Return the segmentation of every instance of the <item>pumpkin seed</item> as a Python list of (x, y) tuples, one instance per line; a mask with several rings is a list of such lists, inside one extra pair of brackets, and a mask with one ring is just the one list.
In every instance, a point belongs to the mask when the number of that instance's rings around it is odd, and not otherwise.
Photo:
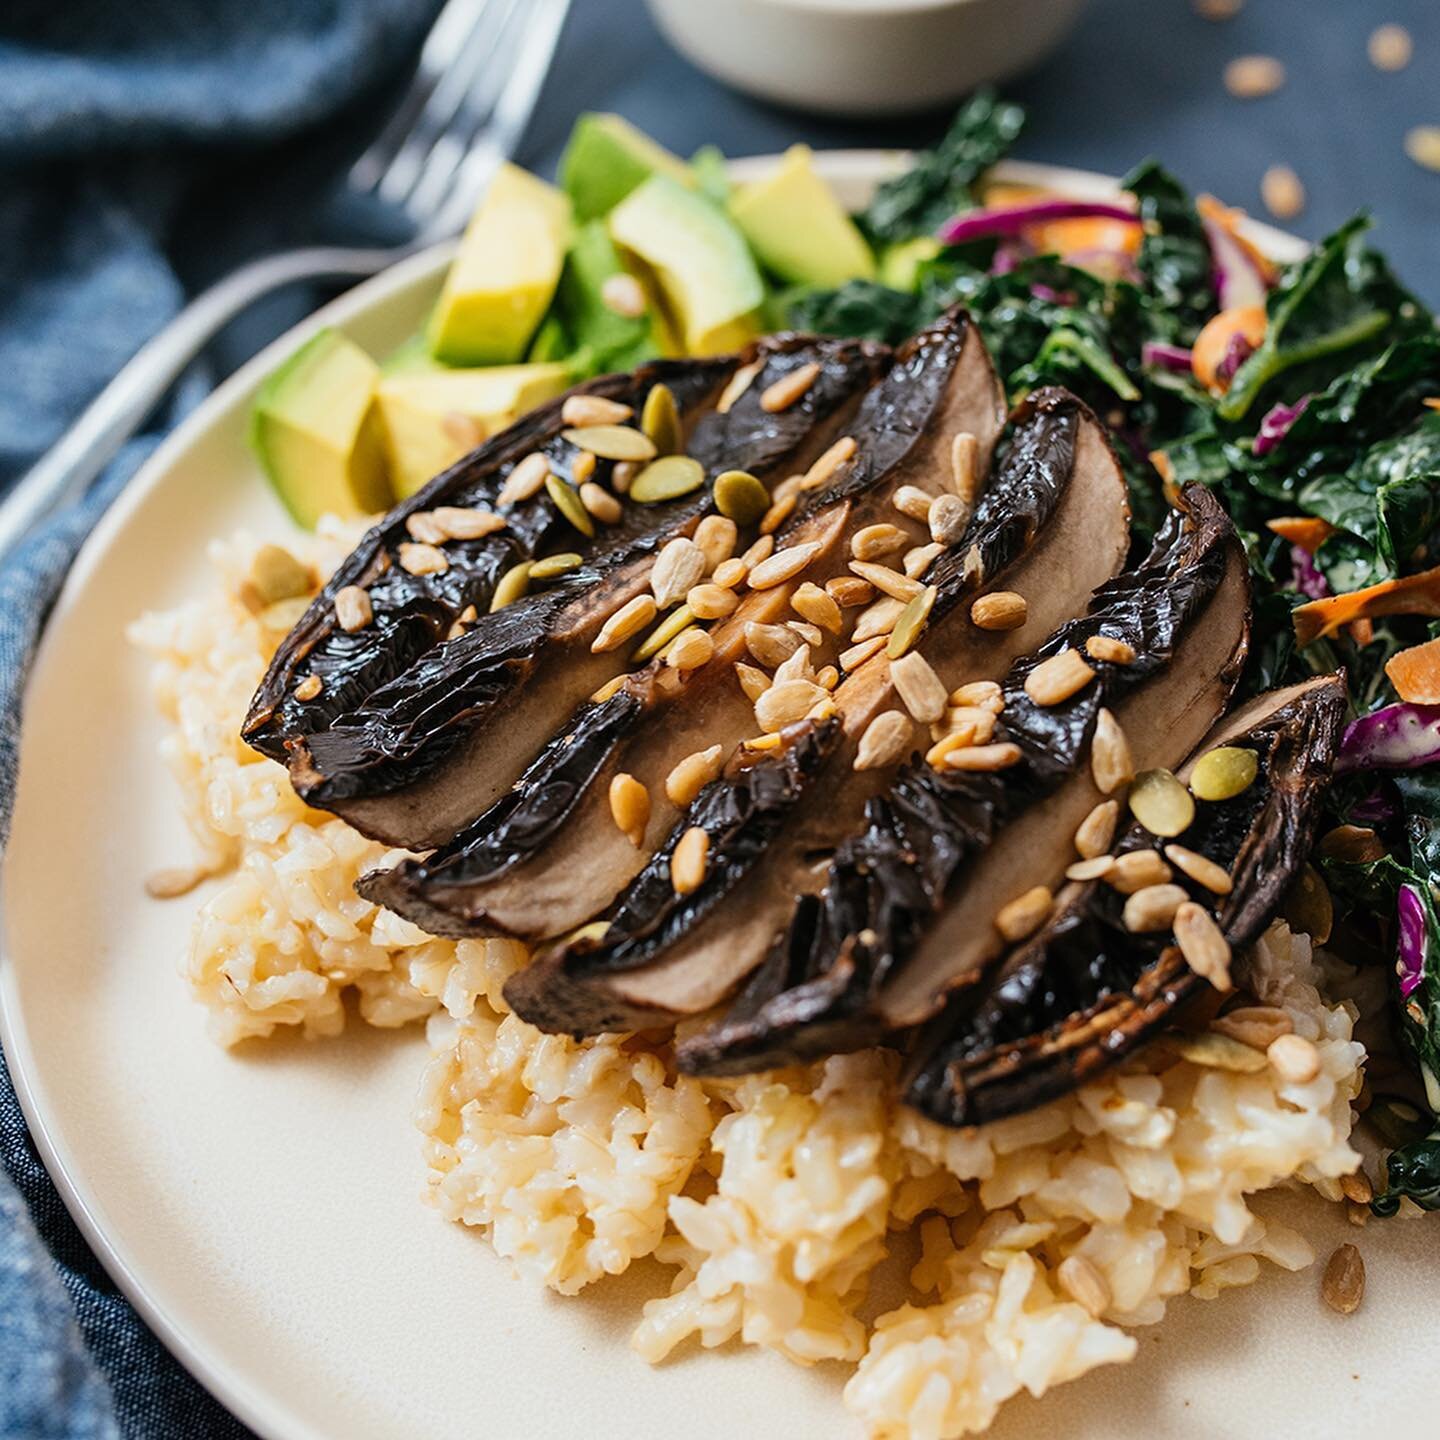
[(498, 611), (521, 597), (527, 592), (532, 564), (526, 560), (511, 567), (504, 572), (497, 583), (488, 608), (491, 613)]
[(631, 656), (633, 663), (648, 660), (657, 654), (694, 622), (696, 617), (688, 605), (682, 604), (668, 614), (664, 618), (636, 649)]
[(673, 393), (666, 385), (657, 383), (649, 390), (642, 410), (641, 429), (654, 445), (658, 455), (665, 456), (674, 454), (681, 449), (681, 430), (678, 409)]
[(1215, 802), (1231, 799), (1245, 791), (1254, 781), (1258, 772), (1258, 757), (1254, 751), (1241, 748), (1224, 746), (1209, 751), (1197, 761), (1191, 773), (1190, 790), (1199, 799)]
[(532, 563), (529, 573), (529, 578), (536, 581), (543, 581), (556, 578), (577, 568), (583, 563), (582, 555), (574, 552), (562, 552)]
[(619, 425), (589, 425), (562, 430), (562, 438), (582, 450), (603, 458), (618, 461), (646, 461), (654, 459), (657, 453), (654, 443), (640, 429)]
[(562, 516), (576, 529), (589, 539), (595, 536), (594, 521), (584, 505), (578, 493), (558, 477), (552, 474), (545, 479), (545, 489)]
[(742, 470), (729, 470), (716, 477), (713, 489), (714, 502), (717, 510), (740, 525), (748, 526), (757, 523), (770, 507), (770, 498), (765, 486), (754, 476)]
[(1141, 772), (1136, 776), (1129, 794), (1129, 806), (1132, 813), (1142, 826), (1152, 834), (1167, 838), (1178, 836), (1186, 830), (1195, 818), (1195, 806), (1193, 797), (1169, 770), (1153, 769)]
[(630, 498), (640, 503), (652, 504), (690, 494), (704, 483), (704, 469), (696, 459), (681, 455), (667, 455), (653, 461), (637, 474), (631, 483), (629, 492)]

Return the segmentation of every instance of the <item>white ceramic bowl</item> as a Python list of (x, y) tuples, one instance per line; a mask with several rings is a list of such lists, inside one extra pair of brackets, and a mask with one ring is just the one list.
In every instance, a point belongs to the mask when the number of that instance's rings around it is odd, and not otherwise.
[(892, 114), (927, 109), (951, 102), (981, 84), (1005, 79), (1036, 64), (1065, 40), (1086, 0), (722, 0), (647, 0), (658, 24), (672, 44), (696, 65), (741, 90), (787, 106), (842, 115)]

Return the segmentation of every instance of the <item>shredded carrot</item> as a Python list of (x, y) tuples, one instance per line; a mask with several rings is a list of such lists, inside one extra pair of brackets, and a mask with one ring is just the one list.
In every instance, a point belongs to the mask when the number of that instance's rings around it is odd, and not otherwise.
[(1203, 193), (1196, 199), (1196, 207), (1201, 216), (1223, 229), (1240, 249), (1248, 256), (1267, 285), (1273, 285), (1278, 277), (1278, 269), (1271, 260), (1240, 232), (1239, 226), (1246, 218), (1244, 210), (1226, 207), (1217, 198)]
[(1265, 338), (1268, 320), (1264, 305), (1234, 307), (1220, 312), (1209, 320), (1199, 333), (1192, 348), (1192, 370), (1197, 380), (1213, 394), (1223, 394), (1229, 387), (1230, 377), (1222, 378), (1218, 373), (1229, 352), (1232, 341), (1241, 336), (1251, 348), (1258, 348)]
[(1335, 531), (1335, 526), (1320, 518), (1308, 516), (1285, 516), (1266, 521), (1267, 528), (1281, 538), (1313, 555)]
[(1440, 617), (1440, 566), (1407, 577), (1386, 581), (1355, 591), (1309, 602), (1296, 608), (1291, 614), (1298, 643), (1303, 647), (1320, 638), (1334, 634), (1352, 622), (1402, 614)]
[(1148, 453), (1148, 460), (1162, 479), (1162, 491), (1168, 503), (1175, 505), (1178, 499), (1179, 491), (1175, 481), (1173, 465), (1165, 451), (1156, 449)]
[(1402, 700), (1410, 703), (1430, 705), (1440, 704), (1440, 637), (1401, 651), (1390, 658), (1385, 667), (1386, 673)]
[(1132, 256), (1138, 252), (1143, 236), (1143, 230), (1139, 221), (1126, 221), (1102, 217), (1074, 217), (1027, 227), (1026, 237), (1041, 253), (1054, 253), (1066, 260), (1099, 252), (1115, 252)]
[(1346, 633), (1357, 648), (1363, 648), (1369, 645), (1374, 639), (1374, 625), (1372, 620), (1367, 617), (1350, 622), (1346, 627)]
[(1440, 411), (1440, 396), (1435, 397), (1428, 397), (1423, 400), (1422, 404), (1427, 407), (1434, 410)]

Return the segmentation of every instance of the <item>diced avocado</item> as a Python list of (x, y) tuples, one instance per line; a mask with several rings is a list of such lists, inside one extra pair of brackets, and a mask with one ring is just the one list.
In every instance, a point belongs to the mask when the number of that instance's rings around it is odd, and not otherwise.
[(500, 169), (464, 235), (427, 328), (427, 339), (432, 356), (445, 364), (461, 366), (499, 365), (519, 361), (550, 303), (560, 276), (570, 236), (570, 202), (560, 191), (508, 163)]
[(714, 203), (723, 208), (728, 206), (733, 190), (729, 180), (727, 162), (723, 153), (717, 146), (707, 145), (696, 151), (690, 161), (690, 170), (696, 188)]
[(392, 373), (380, 377), (376, 396), (392, 483), (398, 497), (406, 497), (520, 415), (567, 389), (572, 380), (568, 365), (553, 363), (470, 369), (434, 369)]
[(311, 529), (325, 512), (352, 517), (385, 511), (393, 499), (386, 476), (381, 428), (374, 403), (379, 369), (366, 353), (338, 331), (323, 329), (286, 361), (261, 385), (251, 417), (250, 440), (274, 488), (298, 523)]
[(661, 347), (656, 335), (655, 306), (647, 294), (647, 309), (636, 317), (622, 313), (606, 297), (606, 282), (627, 274), (604, 221), (593, 221), (580, 228), (563, 272), (554, 312), (573, 344), (571, 363), (578, 374), (590, 375), (631, 369), (660, 353)]
[(939, 241), (929, 236), (920, 236), (887, 247), (881, 252), (878, 269), (878, 280), (889, 288), (912, 293), (918, 285), (920, 267), (939, 256), (942, 247)]
[(560, 163), (558, 180), (573, 202), (576, 221), (583, 223), (603, 216), (654, 173), (663, 173), (682, 183), (692, 183), (686, 164), (618, 114), (584, 113), (577, 120)]
[(745, 240), (724, 212), (702, 196), (666, 176), (656, 174), (636, 189), (610, 213), (609, 228), (616, 245), (650, 269), (677, 340), (690, 355), (710, 355), (738, 348), (758, 333), (759, 311), (765, 296), (764, 284)]
[(765, 268), (782, 282), (837, 286), (851, 279), (874, 278), (874, 258), (861, 232), (814, 169), (809, 146), (792, 145), (773, 175), (741, 188), (730, 201), (731, 214)]

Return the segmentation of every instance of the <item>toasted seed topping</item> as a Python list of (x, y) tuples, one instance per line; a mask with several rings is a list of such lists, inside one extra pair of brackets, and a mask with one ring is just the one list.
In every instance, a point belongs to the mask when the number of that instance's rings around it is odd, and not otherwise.
[(1337, 860), (1343, 863), (1358, 864), (1369, 863), (1382, 858), (1387, 853), (1384, 843), (1372, 828), (1343, 824), (1333, 828), (1320, 838), (1316, 851), (1322, 858)]
[(672, 885), (677, 894), (688, 894), (698, 889), (704, 879), (707, 868), (709, 841), (706, 831), (702, 827), (692, 826), (684, 833), (672, 854), (670, 868)]
[(757, 360), (737, 369), (727, 383), (715, 406), (717, 414), (728, 414), (734, 405), (751, 386), (764, 367), (764, 360)]
[(293, 693), (295, 698), (303, 702), (307, 702), (320, 696), (323, 686), (319, 676), (311, 674), (302, 679), (296, 686)]
[(853, 768), (858, 771), (884, 768), (901, 763), (911, 747), (913, 728), (910, 718), (898, 710), (887, 710), (875, 716), (867, 726), (859, 741)]
[(651, 569), (650, 584), (658, 606), (664, 610), (676, 603), (703, 579), (706, 567), (705, 553), (689, 538), (678, 537), (668, 542), (661, 550)]
[(628, 677), (624, 673), (613, 677), (592, 694), (590, 698), (593, 703), (600, 704), (614, 696), (624, 685)]
[(777, 551), (767, 559), (752, 567), (749, 574), (749, 585), (755, 591), (774, 587), (796, 576), (810, 564), (821, 549), (820, 542), (809, 542)]
[(651, 803), (647, 786), (628, 773), (619, 773), (611, 780), (608, 795), (611, 814), (617, 827), (637, 849), (642, 846), (651, 811)]
[(504, 572), (497, 583), (490, 602), (489, 611), (495, 613), (522, 597), (528, 591), (532, 563), (521, 561)]
[(721, 562), (716, 568), (711, 578), (713, 583), (721, 588), (732, 590), (740, 586), (748, 577), (748, 568), (743, 560), (736, 557)]
[(852, 576), (838, 576), (827, 581), (824, 588), (842, 609), (852, 608), (870, 604), (875, 598), (875, 588), (868, 582)]
[(533, 498), (543, 486), (550, 472), (548, 458), (541, 452), (532, 452), (517, 463), (506, 478), (498, 494), (496, 503), (502, 506), (509, 506)]
[(843, 618), (839, 605), (826, 591), (812, 582), (807, 581), (798, 586), (791, 600), (791, 606), (802, 618), (833, 634), (839, 634), (843, 626)]
[(1373, 1186), (1364, 1170), (1360, 1169), (1352, 1174), (1344, 1175), (1339, 1178), (1339, 1185), (1346, 1198), (1356, 1204), (1367, 1205), (1374, 1199)]
[(1411, 128), (1406, 134), (1404, 140), (1405, 153), (1416, 164), (1430, 171), (1440, 171), (1440, 125), (1420, 125)]
[(770, 678), (764, 671), (741, 661), (736, 661), (734, 667), (743, 691), (752, 704), (770, 687)]
[(434, 545), (404, 542), (398, 546), (398, 562), (401, 568), (413, 575), (419, 576), (444, 573), (449, 567), (449, 561), (444, 552)]
[(507, 522), (499, 515), (491, 511), (466, 507), (442, 506), (431, 512), (432, 518), (442, 532), (444, 538), (463, 541), (482, 538), (505, 528)]
[(1064, 702), (1086, 687), (1094, 679), (1095, 672), (1077, 651), (1068, 648), (1043, 660), (1031, 670), (1024, 683), (1025, 691), (1036, 704), (1045, 707), (1053, 706)]
[(1132, 754), (1124, 731), (1110, 710), (1103, 707), (1098, 711), (1091, 749), (1091, 769), (1095, 786), (1104, 794), (1112, 794), (1131, 780), (1134, 774)]
[(301, 596), (274, 602), (264, 607), (257, 618), (264, 628), (273, 634), (282, 635), (288, 633), (299, 621), (308, 609), (308, 600)]
[(1190, 789), (1197, 798), (1207, 801), (1221, 801), (1230, 799), (1244, 792), (1254, 780), (1258, 772), (1258, 757), (1254, 751), (1226, 746), (1210, 750), (1197, 761), (1191, 772)]
[(813, 682), (801, 679), (791, 679), (774, 683), (755, 703), (755, 715), (761, 730), (767, 733), (776, 733), (806, 717), (815, 705), (828, 698), (826, 690)]
[(932, 543), (913, 547), (902, 556), (902, 568), (905, 575), (912, 579), (920, 580), (936, 558), (944, 552), (945, 546)]
[(988, 631), (1006, 631), (1016, 629), (1025, 623), (1028, 613), (1028, 606), (1023, 596), (1011, 591), (997, 591), (977, 598), (971, 606), (971, 620), (976, 627)]
[(765, 486), (754, 476), (743, 470), (728, 470), (716, 477), (713, 488), (713, 500), (719, 513), (740, 525), (756, 524), (770, 508), (770, 496)]
[(1002, 907), (994, 918), (995, 927), (1007, 942), (1016, 943), (1029, 937), (1042, 925), (1053, 904), (1053, 895), (1047, 886), (1037, 885)]
[(890, 568), (871, 562), (860, 560), (851, 560), (848, 567), (852, 572), (871, 583), (883, 593), (907, 603), (924, 588), (920, 583)]
[(149, 873), (144, 883), (145, 892), (152, 898), (159, 899), (177, 898), (191, 892), (210, 875), (210, 869), (199, 865), (165, 867)]
[(1269, 1063), (1284, 1082), (1295, 1084), (1306, 1084), (1316, 1078), (1320, 1069), (1320, 1057), (1316, 1046), (1307, 1038), (1294, 1034), (1287, 1034), (1278, 1037), (1267, 1047), (1266, 1054)]
[(927, 518), (930, 535), (936, 543), (947, 546), (952, 545), (961, 538), (969, 522), (970, 506), (956, 495), (947, 493), (937, 497), (930, 507)]
[(447, 411), (441, 418), (441, 429), (448, 438), (468, 451), (477, 448), (485, 439), (485, 430), (475, 418), (458, 411)]
[[(617, 495), (627, 495), (635, 478), (639, 474), (642, 467), (636, 462), (618, 462), (612, 465), (610, 477), (610, 486)], [(578, 476), (580, 472), (579, 459), (584, 458), (583, 454), (572, 467), (572, 473)], [(593, 464), (588, 467), (586, 477), (595, 468)], [(594, 457), (588, 457), (593, 461)]]
[(807, 393), (822, 371), (819, 362), (808, 362), (797, 367), (768, 386), (760, 396), (760, 407), (768, 413), (780, 413), (797, 402)]
[(927, 660), (920, 653), (912, 651), (891, 662), (890, 677), (898, 695), (913, 718), (924, 724), (933, 723), (945, 713), (949, 693)]
[(594, 481), (588, 481), (579, 487), (579, 497), (586, 510), (596, 519), (605, 524), (617, 524), (623, 516), (623, 507), (617, 498)]
[[(473, 624), (478, 618), (478, 612), (474, 604), (467, 604), (456, 619), (461, 623), (466, 624)], [(568, 557), (551, 557), (554, 558), (570, 558)]]
[(1116, 638), (1104, 635), (1095, 635), (1088, 638), (1085, 643), (1086, 652), (1093, 659), (1119, 665), (1131, 665), (1136, 657), (1136, 652), (1129, 644)]
[(1275, 1006), (1247, 1006), (1230, 1010), (1212, 1020), (1211, 1026), (1213, 1030), (1263, 1052), (1276, 1039), (1293, 1031), (1293, 1024), (1287, 1012)]
[(348, 584), (337, 591), (334, 598), (334, 605), (337, 622), (344, 631), (352, 633), (367, 627), (373, 621), (373, 609), (369, 595), (362, 587)]
[(1372, 64), (1379, 70), (1392, 72), (1402, 70), (1409, 65), (1413, 52), (1413, 43), (1410, 33), (1404, 26), (1393, 23), (1379, 25), (1371, 34), (1367, 43), (1367, 53)]
[(680, 605), (664, 617), (661, 621), (632, 653), (631, 660), (637, 663), (648, 660), (662, 651), (693, 622), (695, 617), (687, 605)]
[(601, 283), (600, 297), (603, 304), (614, 313), (626, 318), (638, 318), (646, 313), (647, 305), (646, 297), (642, 286), (636, 277), (627, 273), (618, 273), (609, 276)]
[(766, 534), (758, 537), (740, 557), (748, 572), (772, 554), (775, 548), (775, 540), (773, 534)]
[(550, 474), (545, 481), (545, 490), (559, 512), (568, 523), (588, 538), (595, 536), (595, 526), (577, 491), (557, 476)]
[(733, 520), (723, 515), (711, 514), (701, 518), (693, 535), (694, 542), (704, 554), (707, 574), (715, 571), (732, 558), (738, 539), (738, 528)]
[(598, 395), (575, 394), (567, 397), (562, 404), (561, 419), (565, 425), (573, 427), (590, 427), (619, 425), (634, 415), (633, 407)]
[(1286, 78), (1285, 66), (1276, 58), (1264, 55), (1243, 55), (1235, 58), (1226, 65), (1223, 76), (1225, 88), (1236, 98), (1259, 98), (1273, 93), (1282, 87)]
[(617, 649), (629, 638), (651, 623), (658, 612), (654, 597), (646, 593), (634, 597), (609, 617), (592, 643), (591, 650), (595, 653), (603, 653)]
[(314, 572), (283, 547), (267, 543), (257, 550), (251, 562), (249, 578), (264, 605), (309, 594), (314, 587)]
[(879, 560), (898, 553), (909, 545), (909, 539), (906, 532), (889, 523), (879, 523), (863, 527), (852, 536), (850, 547), (852, 556), (859, 560)]
[(691, 627), (683, 631), (669, 646), (665, 653), (666, 664), (672, 668), (684, 672), (695, 670), (708, 663), (714, 654), (714, 643), (708, 632), (698, 627)]
[(843, 650), (838, 658), (841, 669), (847, 673), (853, 672), (862, 664), (886, 646), (886, 636), (875, 636)]
[(951, 451), (951, 472), (950, 479), (952, 492), (968, 506), (972, 505), (975, 497), (978, 477), (978, 440), (971, 432), (959, 432), (953, 437)]
[(1085, 882), (1102, 878), (1114, 867), (1115, 861), (1114, 857), (1108, 854), (1102, 854), (1097, 856), (1072, 863), (1065, 871), (1066, 879), (1077, 882)]
[(775, 500), (767, 510), (760, 522), (759, 528), (763, 536), (776, 532), (795, 510), (799, 501), (794, 494), (788, 494)]
[(1003, 693), (1000, 685), (990, 679), (964, 683), (951, 692), (949, 698), (951, 705), (964, 706), (974, 706), (990, 709), (997, 715), (1003, 708)]
[(909, 518), (924, 523), (928, 522), (934, 499), (930, 494), (916, 486), (907, 484), (899, 486), (891, 500), (895, 509)]
[(609, 460), (633, 462), (652, 461), (658, 453), (652, 441), (637, 428), (610, 423), (601, 423), (562, 430), (562, 438), (579, 449)]
[(747, 647), (755, 660), (767, 668), (774, 669), (784, 662), (805, 642), (788, 626), (750, 622), (744, 626), (744, 634)]
[(675, 806), (685, 808), (695, 799), (703, 788), (718, 777), (723, 766), (722, 745), (716, 744), (704, 750), (693, 753), (681, 760), (670, 772), (665, 782), (666, 795)]
[(775, 669), (772, 679), (772, 684), (777, 684), (794, 679), (798, 679), (815, 682), (811, 645), (805, 643)]
[[(577, 487), (592, 478), (598, 466), (597, 456), (587, 451), (582, 451), (577, 453), (571, 461), (570, 470), (571, 483)], [(621, 468), (618, 463), (611, 470)]]
[(1077, 1253), (1064, 1258), (1057, 1270), (1056, 1276), (1061, 1289), (1094, 1318), (1101, 1316), (1112, 1304), (1112, 1291), (1101, 1271), (1087, 1258)]
[(1077, 852), (1084, 859), (1092, 859), (1102, 856), (1110, 849), (1118, 820), (1119, 806), (1115, 800), (1106, 800), (1096, 805), (1081, 823), (1075, 832), (1074, 843)]
[(893, 660), (899, 660), (907, 655), (924, 631), (938, 594), (937, 586), (927, 586), (905, 605), (890, 634), (886, 645), (887, 655)]
[(708, 620), (723, 618), (734, 612), (740, 602), (734, 591), (713, 583), (705, 583), (693, 587), (686, 593), (685, 603), (697, 619)]
[(1158, 852), (1150, 849), (1140, 849), (1117, 856), (1114, 865), (1105, 875), (1106, 883), (1120, 893), (1130, 895), (1146, 888), (1164, 885), (1172, 879), (1172, 872)]
[(1122, 912), (1122, 921), (1126, 929), (1133, 933), (1149, 933), (1171, 928), (1180, 907), (1188, 902), (1188, 896), (1181, 886), (1167, 883), (1146, 886), (1129, 895)]
[(772, 751), (779, 750), (784, 743), (781, 735), (777, 733), (748, 738), (742, 743), (747, 750), (762, 751)]
[(1195, 804), (1191, 795), (1169, 770), (1153, 769), (1137, 773), (1128, 795), (1129, 808), (1137, 821), (1153, 835), (1168, 838), (1182, 834), (1195, 819)]
[(672, 391), (664, 384), (658, 383), (652, 386), (645, 399), (641, 420), (641, 429), (654, 445), (659, 455), (663, 456), (678, 453), (682, 446), (682, 431), (678, 407)]
[(1011, 742), (966, 746), (947, 754), (945, 758), (946, 769), (979, 772), (989, 772), (1009, 768), (1018, 763), (1023, 756), (1018, 745)]
[(818, 647), (824, 643), (824, 633), (816, 626), (807, 621), (799, 620), (786, 620), (784, 624), (802, 637), (807, 646)]
[(1188, 900), (1177, 907), (1173, 921), (1174, 938), (1189, 967), (1209, 982), (1218, 992), (1228, 992), (1232, 987), (1230, 972), (1231, 948), (1212, 916), (1205, 908)]
[(1216, 895), (1227, 895), (1233, 890), (1233, 881), (1225, 869), (1214, 861), (1194, 851), (1178, 845), (1172, 844), (1164, 846), (1164, 855), (1178, 870)]
[(699, 489), (704, 484), (705, 472), (700, 462), (688, 456), (671, 454), (655, 459), (636, 474), (629, 486), (629, 497), (639, 503), (652, 504), (680, 497)]
[(1306, 203), (1306, 193), (1302, 182), (1294, 170), (1284, 164), (1267, 168), (1262, 177), (1260, 187), (1262, 200), (1272, 215), (1283, 220), (1295, 218), (1304, 210)]
[(1345, 1243), (1337, 1247), (1327, 1263), (1321, 1282), (1321, 1294), (1326, 1306), (1340, 1314), (1349, 1315), (1358, 1309), (1363, 1300), (1365, 1287), (1365, 1269), (1363, 1259), (1354, 1244)]
[(839, 670), (834, 664), (824, 666), (815, 676), (815, 682), (828, 691), (833, 691), (838, 683), (839, 679)]
[(844, 436), (837, 440), (816, 460), (805, 474), (800, 487), (807, 491), (822, 488), (830, 482), (838, 470), (853, 458), (858, 447), (854, 437)]
[(997, 721), (995, 712), (987, 708), (975, 706), (948, 706), (939, 726), (946, 733), (962, 732), (970, 737), (967, 743), (978, 744), (988, 743), (994, 731)]
[(889, 636), (909, 602), (884, 595), (872, 603), (858, 616), (851, 638), (855, 644), (876, 636)]
[(543, 581), (553, 579), (577, 569), (583, 562), (582, 556), (574, 552), (561, 552), (532, 563), (530, 567), (529, 578), (535, 581)]
[(1210, 1030), (1196, 1035), (1182, 1035), (1175, 1040), (1175, 1049), (1182, 1058), (1194, 1064), (1235, 1073), (1259, 1073), (1267, 1067), (1264, 1054), (1225, 1035)]

